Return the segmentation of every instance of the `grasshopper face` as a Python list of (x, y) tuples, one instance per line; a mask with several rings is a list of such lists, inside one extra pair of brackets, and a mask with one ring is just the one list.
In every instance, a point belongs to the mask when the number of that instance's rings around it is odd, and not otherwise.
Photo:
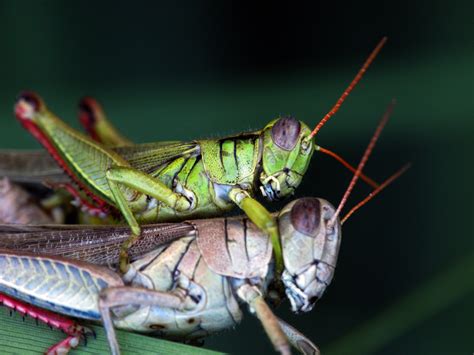
[(331, 281), (334, 273), (341, 239), (341, 232), (339, 219), (331, 228), (327, 225), (335, 211), (334, 207), (325, 200), (317, 198), (302, 198), (287, 205), (279, 214), (279, 224), (285, 269), (282, 276), (282, 280), (285, 286), (285, 290), (294, 312), (306, 312), (312, 309), (316, 301), (320, 298)]
[(308, 137), (311, 131), (305, 124), (291, 117), (283, 117), (273, 121), (264, 128), (263, 137), (263, 142), (262, 163), (263, 169), (260, 175), (260, 189), (264, 197), (271, 201), (277, 200), (281, 198), (292, 194), (301, 182), (303, 176), (307, 169), (314, 150), (314, 144)]

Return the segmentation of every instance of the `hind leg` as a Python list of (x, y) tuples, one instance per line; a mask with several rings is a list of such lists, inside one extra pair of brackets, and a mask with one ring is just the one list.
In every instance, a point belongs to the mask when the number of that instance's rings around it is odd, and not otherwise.
[(79, 104), (79, 120), (91, 138), (109, 147), (128, 146), (134, 144), (122, 135), (118, 131), (110, 122), (107, 118), (100, 104), (94, 99), (90, 97), (84, 97)]
[(141, 232), (140, 227), (130, 207), (130, 205), (124, 193), (125, 189), (136, 191), (152, 197), (177, 211), (184, 211), (194, 208), (192, 202), (185, 196), (172, 190), (162, 182), (150, 176), (145, 173), (129, 167), (117, 167), (108, 168), (106, 174), (106, 178), (115, 201), (118, 208), (124, 217), (131, 229), (132, 233), (131, 237), (124, 243), (121, 249), (119, 264), (122, 272), (126, 272), (128, 268), (128, 250), (138, 238)]
[(0, 303), (7, 307), (16, 311), (25, 316), (29, 316), (34, 319), (42, 322), (52, 327), (59, 329), (68, 335), (67, 338), (47, 349), (46, 354), (67, 354), (72, 348), (76, 348), (79, 344), (81, 339), (85, 340), (88, 335), (96, 336), (93, 330), (78, 324), (72, 320), (52, 312), (42, 309), (21, 301), (15, 299), (3, 294), (0, 294)]

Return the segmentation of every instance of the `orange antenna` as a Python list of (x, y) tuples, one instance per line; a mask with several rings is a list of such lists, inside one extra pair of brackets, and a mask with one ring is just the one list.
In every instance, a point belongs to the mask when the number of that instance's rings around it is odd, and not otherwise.
[(371, 200), (373, 198), (385, 188), (409, 169), (411, 165), (411, 163), (409, 163), (405, 165), (399, 170), (387, 179), (378, 187), (373, 191), (365, 198), (361, 201), (348, 212), (343, 218), (341, 222), (341, 225), (355, 212), (361, 207)]
[(395, 100), (392, 101), (385, 112), (372, 137), (370, 142), (365, 151), (363, 156), (351, 181), (343, 196), (335, 213), (331, 219), (328, 223), (328, 227), (333, 226), (336, 220), (345, 204), (353, 189), (373, 149), (382, 131), (393, 111), (395, 104)]
[(357, 74), (349, 85), (337, 101), (333, 107), (323, 118), (317, 125), (314, 129), (309, 136), (309, 140), (317, 134), (317, 133), (332, 116), (338, 111), (342, 104), (350, 93), (354, 88), (363, 76), (367, 69), (373, 61), (387, 40), (387, 37), (383, 37), (376, 47), (369, 56)]
[[(340, 156), (334, 152), (317, 145), (315, 145), (315, 149), (334, 158), (349, 170), (354, 173), (356, 172), (356, 168), (355, 168)], [(360, 178), (375, 189), (379, 187), (379, 184), (366, 175), (361, 173)]]

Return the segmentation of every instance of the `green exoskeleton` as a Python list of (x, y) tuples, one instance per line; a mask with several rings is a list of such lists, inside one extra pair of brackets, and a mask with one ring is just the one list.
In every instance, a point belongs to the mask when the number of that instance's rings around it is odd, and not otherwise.
[[(245, 217), (192, 220), (179, 223), (148, 225), (142, 227), (142, 238), (130, 248), (131, 263), (123, 276), (104, 266), (115, 262), (122, 244), (129, 236), (127, 227), (99, 226), (0, 226), (0, 292), (0, 302), (64, 330), (69, 335), (66, 339), (49, 349), (49, 353), (64, 352), (77, 345), (87, 329), (49, 312), (54, 312), (69, 316), (103, 322), (112, 353), (119, 354), (114, 327), (153, 334), (174, 339), (196, 339), (235, 325), (243, 317), (238, 303), (245, 303), (260, 320), (276, 350), (283, 354), (290, 354), (289, 343), (305, 354), (319, 354), (317, 347), (299, 332), (275, 316), (265, 301), (265, 297), (272, 293), (272, 299), (283, 296), (278, 288), (272, 289), (278, 277), (273, 270), (275, 260), (269, 235)], [(324, 199), (305, 198), (294, 201), (272, 216), (277, 222), (284, 265), (282, 283), (293, 312), (309, 312), (323, 293), (333, 278), (341, 239), (341, 224), (339, 214), (355, 184), (388, 116), (388, 112), (371, 141), (337, 209)], [(372, 192), (369, 200), (404, 171), (394, 175)]]
[[(278, 275), (283, 269), (282, 254), (278, 236), (278, 229), (275, 219), (254, 197), (259, 194), (272, 201), (292, 194), (301, 182), (314, 151), (320, 149), (314, 142), (313, 138), (322, 126), (339, 108), (342, 102), (358, 82), (385, 42), (385, 37), (374, 50), (362, 68), (336, 104), (313, 131), (304, 123), (291, 117), (281, 117), (272, 121), (261, 130), (218, 139), (183, 142), (167, 142), (131, 145), (116, 133), (107, 134), (108, 130), (100, 129), (102, 144), (72, 129), (53, 114), (35, 93), (22, 93), (15, 104), (15, 114), (21, 122), (44, 146), (60, 166), (87, 196), (81, 199), (91, 212), (101, 214), (119, 212), (131, 228), (132, 236), (123, 246), (121, 256), (122, 271), (126, 271), (127, 251), (141, 233), (140, 224), (161, 221), (169, 221), (216, 216), (237, 206), (241, 208), (254, 224), (270, 235), (276, 258), (276, 267)], [(82, 195), (68, 184), (67, 189), (78, 198)]]

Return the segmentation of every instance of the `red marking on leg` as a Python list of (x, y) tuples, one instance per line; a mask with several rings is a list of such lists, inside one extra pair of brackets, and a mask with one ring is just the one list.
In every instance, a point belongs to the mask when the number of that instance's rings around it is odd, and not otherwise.
[(32, 119), (35, 113), (39, 111), (43, 104), (41, 99), (35, 93), (29, 92), (23, 92), (18, 98), (15, 107), (15, 113), (18, 118), (24, 119)]
[(67, 338), (54, 345), (47, 349), (46, 353), (44, 354), (51, 355), (60, 355), (67, 354), (72, 348), (76, 348), (79, 344), (80, 340), (80, 336), (68, 336)]
[(80, 207), (82, 211), (86, 212), (93, 216), (97, 216), (102, 218), (106, 217), (109, 211), (105, 208), (101, 206), (96, 206), (92, 203), (84, 198), (76, 188), (72, 184), (66, 183), (50, 183), (46, 183), (47, 187), (54, 189), (64, 189), (73, 196), (75, 200), (71, 202), (78, 207)]
[[(24, 105), (16, 105), (15, 108), (15, 113), (16, 117), (20, 119), (21, 120), (28, 119), (24, 117), (28, 116), (27, 115), (27, 111)], [(23, 118), (20, 118), (21, 117)]]
[(96, 121), (97, 123), (96, 111), (100, 109), (96, 100), (90, 97), (84, 97), (79, 104), (79, 119), (82, 125), (91, 138), (98, 142), (103, 143), (96, 131), (95, 127)]
[(102, 199), (89, 190), (87, 186), (77, 177), (75, 175), (68, 165), (66, 161), (61, 157), (53, 143), (34, 121), (29, 117), (30, 111), (25, 103), (24, 99), (22, 96), (15, 106), (15, 114), (16, 116), (23, 126), (26, 129), (42, 144), (58, 164), (71, 179), (78, 185), (80, 189), (84, 191), (100, 208), (105, 209), (110, 206), (107, 202)]
[(65, 317), (47, 310), (42, 309), (11, 297), (0, 293), (0, 304), (1, 304), (18, 312), (23, 315), (26, 315), (38, 320), (50, 326), (61, 330), (69, 336), (65, 339), (47, 350), (47, 354), (64, 354), (72, 348), (77, 346), (81, 338), (94, 334), (94, 332), (88, 328), (81, 326), (74, 321)]
[(17, 300), (6, 295), (0, 294), (0, 303), (3, 303), (3, 305), (16, 311), (24, 315), (29, 316), (55, 328), (59, 329), (63, 331), (69, 335), (77, 335), (77, 326), (75, 322), (65, 317), (59, 315), (50, 311), (42, 309), (24, 302)]

